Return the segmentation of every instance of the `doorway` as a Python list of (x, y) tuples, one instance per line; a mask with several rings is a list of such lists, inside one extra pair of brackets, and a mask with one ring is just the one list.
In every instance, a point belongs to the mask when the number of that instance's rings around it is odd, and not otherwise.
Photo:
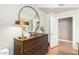
[(73, 18), (72, 17), (68, 17), (66, 18), (60, 18), (58, 21), (58, 39), (59, 39), (58, 43), (59, 41), (58, 46), (59, 46), (58, 51), (60, 52), (69, 53), (73, 53), (77, 54), (77, 51), (76, 53), (77, 50), (74, 50), (73, 47)]
[(72, 38), (73, 40), (72, 36), (73, 38), (72, 33), (73, 35), (72, 30), (72, 17), (69, 17), (65, 18), (61, 18), (60, 17), (58, 26), (59, 32), (58, 30), (59, 38), (58, 36), (59, 40), (59, 41), (70, 42), (72, 42)]

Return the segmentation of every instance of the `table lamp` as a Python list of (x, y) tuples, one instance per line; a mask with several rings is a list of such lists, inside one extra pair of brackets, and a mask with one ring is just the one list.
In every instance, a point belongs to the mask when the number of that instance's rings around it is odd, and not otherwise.
[(23, 32), (25, 29), (28, 24), (29, 26), (29, 22), (27, 20), (22, 19), (18, 20), (14, 23), (18, 25), (22, 28), (22, 35), (21, 39), (25, 38)]

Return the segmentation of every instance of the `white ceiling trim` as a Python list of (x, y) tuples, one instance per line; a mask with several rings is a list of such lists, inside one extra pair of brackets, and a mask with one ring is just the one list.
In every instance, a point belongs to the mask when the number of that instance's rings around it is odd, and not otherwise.
[(62, 4), (64, 5), (58, 4), (37, 4), (36, 6), (40, 8), (79, 8), (79, 4)]

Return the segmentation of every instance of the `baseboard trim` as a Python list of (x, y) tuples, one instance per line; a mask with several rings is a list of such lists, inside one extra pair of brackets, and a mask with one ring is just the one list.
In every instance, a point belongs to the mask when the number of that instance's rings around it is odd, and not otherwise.
[(53, 46), (55, 47), (50, 48), (52, 47), (48, 47), (51, 49), (58, 47), (59, 46)]
[(58, 40), (60, 41), (72, 43), (72, 41), (60, 39)]

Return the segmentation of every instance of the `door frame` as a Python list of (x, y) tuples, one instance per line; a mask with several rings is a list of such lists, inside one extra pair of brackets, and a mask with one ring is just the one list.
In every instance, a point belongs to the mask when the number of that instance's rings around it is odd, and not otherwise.
[(68, 18), (72, 18), (72, 41), (61, 40), (65, 42), (73, 43), (73, 16), (69, 16), (71, 17), (62, 17), (58, 18), (58, 40), (59, 38), (59, 20), (62, 19)]

